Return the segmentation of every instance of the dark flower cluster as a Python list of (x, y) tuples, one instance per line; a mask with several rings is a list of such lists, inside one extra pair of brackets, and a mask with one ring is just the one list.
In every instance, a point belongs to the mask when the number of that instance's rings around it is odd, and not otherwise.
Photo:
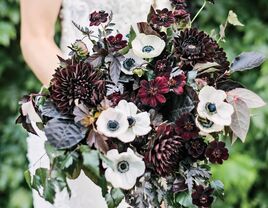
[[(20, 113), (17, 123), (21, 123), (28, 132), (39, 135), (42, 129), (47, 138), (47, 154), (59, 154), (56, 159), (51, 160), (51, 169), (47, 171), (64, 178), (54, 179), (62, 182), (60, 189), (67, 187), (65, 176), (76, 176), (76, 172), (84, 171), (88, 175), (94, 172), (94, 177), (105, 195), (116, 197), (109, 190), (114, 191), (113, 187), (122, 189), (119, 198), (113, 199), (116, 203), (121, 201), (123, 193), (129, 204), (134, 205), (141, 203), (147, 207), (159, 207), (165, 199), (169, 206), (182, 207), (177, 197), (182, 193), (192, 198), (192, 204), (202, 208), (209, 207), (213, 204), (215, 183), (211, 180), (210, 164), (222, 164), (230, 156), (224, 141), (218, 140), (228, 133), (239, 136), (247, 135), (233, 115), (237, 109), (241, 111), (252, 104), (245, 95), (252, 95), (252, 93), (231, 80), (229, 76), (237, 67), (239, 72), (243, 63), (249, 69), (250, 64), (260, 62), (261, 58), (255, 54), (253, 58), (245, 54), (235, 60), (231, 66), (224, 51), (215, 40), (206, 33), (190, 26), (189, 22), (190, 18), (185, 0), (170, 0), (173, 9), (155, 10), (152, 6), (147, 22), (138, 23), (138, 32), (132, 26), (129, 34), (122, 34), (113, 27), (112, 16), (104, 11), (95, 11), (89, 15), (89, 26), (99, 26), (97, 35), (89, 28), (76, 27), (92, 42), (93, 47), (89, 48), (83, 40), (77, 40), (70, 46), (71, 52), (67, 60), (60, 58), (60, 65), (56, 70), (48, 88), (37, 94), (31, 94), (22, 99)], [(164, 193), (157, 196), (147, 195), (158, 193), (161, 189)], [(259, 97), (258, 107), (264, 105)], [(69, 167), (58, 168), (65, 165)], [(162, 198), (167, 195), (171, 197)]]

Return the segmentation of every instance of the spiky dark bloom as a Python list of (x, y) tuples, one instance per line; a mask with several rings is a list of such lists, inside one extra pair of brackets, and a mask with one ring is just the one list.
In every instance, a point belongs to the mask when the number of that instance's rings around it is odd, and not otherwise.
[(155, 65), (154, 70), (158, 75), (170, 74), (172, 70), (172, 68), (168, 62), (168, 60), (166, 59), (160, 59), (162, 60), (158, 60)]
[(51, 98), (58, 109), (63, 113), (71, 113), (74, 106), (74, 102), (77, 98), (77, 100), (82, 102), (89, 107), (94, 106), (104, 98), (105, 92), (105, 83), (103, 79), (103, 74), (99, 71), (93, 69), (90, 64), (85, 63), (81, 62), (77, 63), (73, 60), (68, 60), (64, 62), (62, 67), (58, 68), (52, 78), (49, 90), (50, 92)]
[(184, 86), (186, 85), (186, 77), (183, 72), (182, 74), (179, 75), (174, 77), (170, 77), (168, 83), (168, 84), (170, 88), (175, 94), (179, 95), (183, 94), (184, 90)]
[(107, 21), (108, 17), (108, 13), (106, 13), (106, 12), (102, 10), (98, 12), (96, 11), (95, 11), (92, 13), (91, 13), (89, 18), (90, 22), (90, 26), (98, 26), (102, 23), (105, 23)]
[(214, 40), (208, 35), (202, 31), (199, 31), (195, 28), (191, 28), (180, 32), (180, 33), (175, 39), (175, 47), (177, 55), (180, 59), (180, 60), (192, 63), (193, 65), (197, 63), (214, 62), (218, 63), (219, 64), (221, 69), (228, 69), (229, 65), (229, 63), (227, 60), (226, 53), (222, 50), (224, 49), (220, 48), (216, 41)]
[(190, 140), (188, 139), (193, 139), (198, 137), (199, 130), (196, 125), (194, 116), (190, 113), (185, 113), (187, 114), (183, 114), (176, 122), (176, 125), (175, 130), (178, 136), (179, 136), (183, 139)]
[(158, 127), (157, 132), (156, 139), (151, 140), (148, 151), (145, 155), (145, 159), (146, 163), (152, 166), (159, 175), (163, 176), (167, 176), (173, 173), (177, 168), (178, 170), (178, 165), (182, 157), (182, 154), (181, 154), (183, 147), (182, 143), (174, 136), (174, 127), (170, 124), (162, 124), (162, 125)]
[(227, 160), (229, 156), (228, 150), (229, 149), (225, 148), (225, 143), (221, 141), (212, 141), (208, 146), (206, 152), (206, 157), (208, 157), (210, 162), (213, 163), (215, 163), (222, 164), (224, 160)]
[(192, 203), (197, 206), (201, 208), (206, 208), (210, 207), (213, 202), (213, 198), (212, 194), (214, 190), (215, 189), (213, 189), (209, 187), (205, 188), (201, 185), (199, 185), (195, 187), (193, 192), (191, 196), (192, 196)]
[(169, 92), (169, 87), (167, 81), (168, 81), (166, 77), (162, 76), (161, 77), (157, 77), (153, 80), (149, 81), (145, 80), (143, 80), (140, 82), (140, 86), (141, 86), (138, 93), (138, 97), (139, 97), (142, 103), (142, 104), (152, 106), (150, 107), (155, 107), (159, 104), (165, 103), (166, 101), (166, 99), (164, 95), (165, 94)]
[(109, 45), (110, 50), (113, 51), (117, 51), (127, 46), (127, 41), (125, 40), (123, 40), (123, 36), (122, 34), (118, 34), (115, 36), (109, 36), (107, 39), (107, 41)]
[(185, 148), (188, 154), (192, 159), (197, 160), (201, 160), (205, 159), (205, 153), (207, 146), (207, 145), (202, 138), (195, 138), (190, 140), (185, 143)]
[(162, 10), (157, 10), (155, 11), (157, 12), (152, 14), (151, 19), (152, 23), (157, 25), (158, 26), (170, 27), (173, 23), (174, 25), (175, 19), (173, 13), (166, 8)]

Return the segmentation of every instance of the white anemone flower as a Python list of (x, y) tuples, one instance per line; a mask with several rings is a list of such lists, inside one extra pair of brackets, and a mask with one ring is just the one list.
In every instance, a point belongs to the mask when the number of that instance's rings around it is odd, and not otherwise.
[(216, 124), (215, 123), (207, 119), (201, 118), (202, 117), (197, 117), (196, 120), (196, 126), (200, 129), (200, 133), (198, 134), (203, 135), (207, 135), (214, 132), (219, 132), (223, 130), (225, 126)]
[(201, 90), (199, 94), (199, 99), (200, 101), (197, 107), (197, 111), (200, 117), (205, 118), (215, 123), (216, 124), (223, 126), (227, 126), (231, 124), (231, 117), (234, 112), (233, 106), (232, 105), (225, 102), (224, 101), (227, 97), (226, 93), (222, 90), (218, 90), (213, 87), (209, 86), (204, 86)]
[(116, 108), (118, 110), (119, 110), (124, 113), (127, 117), (128, 122), (129, 126), (127, 130), (123, 133), (119, 135), (118, 134), (118, 139), (125, 143), (132, 142), (136, 137), (137, 136), (143, 136), (148, 134), (151, 130), (150, 121), (150, 117), (149, 113), (145, 112), (142, 112), (138, 113), (138, 109), (136, 105), (134, 103), (125, 101), (126, 100), (121, 100)]
[(143, 160), (134, 153), (132, 149), (128, 148), (127, 152), (119, 153), (117, 149), (113, 149), (107, 152), (107, 157), (111, 162), (111, 167), (107, 165), (105, 165), (107, 168), (105, 172), (105, 176), (106, 180), (110, 182), (115, 188), (121, 188), (127, 190), (131, 189), (136, 183), (137, 178), (144, 174), (145, 170), (145, 164)]
[(133, 75), (133, 70), (138, 67), (140, 67), (145, 63), (146, 63), (143, 59), (137, 56), (133, 53), (133, 50), (129, 50), (129, 51), (125, 56), (124, 54), (124, 58), (121, 62), (121, 71), (126, 74), (129, 75)]
[(133, 40), (132, 45), (133, 51), (136, 56), (143, 58), (153, 58), (158, 56), (161, 54), (165, 47), (165, 41), (158, 37), (154, 35), (148, 35), (141, 33), (136, 36), (137, 37)]
[(113, 108), (109, 108), (106, 110), (102, 111), (96, 123), (98, 132), (103, 134), (108, 137), (119, 137), (117, 136), (127, 131), (129, 126), (128, 119), (127, 121), (127, 116), (122, 112)]

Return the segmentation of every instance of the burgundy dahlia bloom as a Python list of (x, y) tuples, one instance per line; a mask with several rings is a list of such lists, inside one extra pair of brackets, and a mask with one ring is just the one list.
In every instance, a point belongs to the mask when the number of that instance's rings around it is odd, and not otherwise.
[(94, 12), (90, 14), (90, 26), (98, 26), (102, 23), (105, 23), (107, 21), (108, 17), (108, 13), (106, 13), (106, 12), (102, 10), (98, 12), (96, 11), (94, 11)]
[(196, 125), (195, 123), (195, 119), (193, 115), (189, 113), (185, 113), (187, 114), (183, 114), (176, 122), (176, 125), (175, 130), (178, 136), (179, 136), (183, 139), (190, 140), (188, 139), (193, 139), (197, 137), (198, 137), (199, 130)]
[(180, 75), (173, 77), (170, 78), (168, 82), (168, 84), (171, 90), (178, 95), (179, 95), (183, 94), (184, 90), (184, 86), (186, 85), (186, 76), (184, 74), (180, 74)]
[(167, 59), (161, 59), (163, 60), (158, 60), (155, 65), (155, 68), (154, 69), (157, 74), (161, 75), (168, 74), (172, 71), (172, 67), (169, 64)]
[(201, 160), (205, 159), (205, 153), (207, 146), (207, 145), (202, 138), (194, 138), (196, 139), (192, 139), (186, 142), (185, 147), (189, 156), (193, 159), (196, 160)]
[(196, 186), (191, 196), (192, 196), (192, 202), (195, 206), (196, 205), (201, 208), (206, 208), (210, 207), (213, 201), (213, 197), (212, 194), (214, 190), (215, 189), (213, 189), (209, 187), (205, 188), (201, 185), (197, 185), (199, 186)]
[(212, 141), (208, 146), (206, 152), (206, 157), (208, 157), (210, 162), (213, 163), (223, 164), (223, 160), (227, 160), (229, 156), (228, 150), (229, 149), (225, 148), (225, 143), (221, 141)]
[(108, 45), (109, 43), (109, 47), (113, 52), (116, 51), (117, 51), (127, 46), (127, 41), (125, 40), (123, 40), (123, 36), (122, 34), (118, 34), (115, 36), (109, 36), (107, 39)]
[(168, 93), (169, 91), (168, 81), (166, 77), (162, 76), (163, 77), (157, 77), (153, 80), (150, 81), (142, 80), (140, 84), (141, 86), (138, 93), (138, 97), (139, 97), (142, 103), (142, 104), (152, 106), (150, 107), (155, 107), (159, 104), (165, 103), (166, 101), (164, 94)]
[(155, 24), (159, 26), (170, 27), (173, 23), (174, 25), (175, 19), (173, 13), (166, 8), (162, 10), (156, 10), (156, 13), (152, 14), (152, 15), (151, 19), (153, 24)]

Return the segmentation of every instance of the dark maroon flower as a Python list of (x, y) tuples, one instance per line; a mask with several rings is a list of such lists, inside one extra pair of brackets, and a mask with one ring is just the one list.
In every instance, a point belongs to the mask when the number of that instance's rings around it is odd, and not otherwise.
[(150, 107), (155, 107), (159, 104), (165, 103), (166, 101), (166, 99), (164, 95), (165, 94), (169, 92), (168, 80), (163, 76), (161, 77), (157, 77), (153, 80), (150, 81), (142, 80), (140, 83), (141, 86), (138, 93), (138, 97), (139, 97), (142, 103), (142, 104), (152, 106)]
[(170, 77), (168, 83), (169, 86), (172, 91), (178, 95), (179, 95), (183, 94), (184, 90), (184, 86), (186, 85), (186, 77), (183, 72), (182, 74), (179, 75), (174, 77)]
[(185, 143), (185, 147), (189, 156), (193, 159), (196, 160), (201, 160), (205, 159), (205, 153), (207, 146), (207, 145), (202, 138), (195, 138), (190, 140)]
[(189, 13), (185, 10), (187, 9), (182, 8), (180, 9), (178, 9), (173, 12), (174, 18), (178, 21), (179, 21), (188, 17), (189, 17)]
[(172, 6), (177, 9), (185, 8), (187, 6), (185, 0), (170, 0)]
[(73, 109), (76, 100), (83, 103), (89, 107), (94, 106), (98, 103), (104, 98), (105, 92), (105, 83), (103, 73), (97, 70), (93, 69), (91, 65), (86, 63), (81, 62), (77, 63), (73, 60), (62, 60), (63, 66), (58, 68), (52, 78), (49, 90), (50, 92), (51, 98), (58, 109), (63, 113), (70, 113)]
[(213, 163), (223, 164), (223, 160), (227, 160), (229, 156), (228, 150), (229, 149), (225, 148), (225, 143), (221, 141), (213, 141), (208, 145), (205, 156), (208, 157), (210, 162)]
[(208, 35), (202, 31), (198, 31), (198, 30), (194, 28), (194, 29), (190, 28), (180, 32), (179, 37), (178, 35), (175, 39), (175, 47), (177, 55), (180, 59), (180, 60), (192, 63), (192, 64), (210, 62), (215, 62), (219, 64), (220, 66), (219, 68), (224, 70), (224, 71), (229, 68), (229, 63), (227, 60), (226, 53), (222, 50), (224, 49), (220, 48), (216, 41), (214, 40)]
[(185, 113), (187, 114), (183, 114), (176, 122), (176, 125), (175, 130), (178, 136), (179, 136), (182, 138), (187, 140), (196, 138), (197, 137), (198, 137), (199, 130), (196, 125), (194, 116), (190, 113)]
[(158, 60), (155, 65), (155, 69), (154, 67), (156, 73), (160, 75), (169, 74), (170, 74), (170, 73), (172, 70), (172, 68), (168, 62), (168, 60), (166, 59), (161, 59), (163, 60)]
[(162, 10), (156, 10), (156, 13), (153, 13), (151, 17), (152, 23), (157, 25), (160, 26), (168, 27), (172, 25), (173, 23), (174, 25), (175, 19), (173, 13), (166, 8)]
[(94, 11), (94, 12), (90, 14), (90, 26), (98, 26), (102, 23), (105, 23), (107, 21), (108, 17), (108, 13), (106, 13), (106, 12), (102, 10), (103, 11), (96, 12), (98, 11)]
[(152, 139), (149, 144), (149, 149), (147, 153), (146, 151), (145, 157), (145, 161), (148, 165), (153, 167), (158, 174), (164, 177), (170, 175), (176, 171), (182, 158), (183, 146), (182, 142), (174, 135), (174, 128), (172, 124), (165, 124), (167, 123), (160, 125), (157, 130), (156, 138)]
[(118, 34), (115, 36), (109, 36), (107, 39), (108, 45), (109, 43), (109, 48), (114, 52), (126, 47), (127, 45), (127, 41), (125, 40), (123, 40), (123, 36), (122, 34)]
[(215, 189), (213, 189), (209, 187), (205, 188), (201, 185), (199, 185), (195, 187), (193, 192), (191, 196), (192, 196), (192, 202), (195, 206), (196, 205), (201, 208), (206, 208), (210, 207), (214, 200), (212, 194), (214, 190)]

